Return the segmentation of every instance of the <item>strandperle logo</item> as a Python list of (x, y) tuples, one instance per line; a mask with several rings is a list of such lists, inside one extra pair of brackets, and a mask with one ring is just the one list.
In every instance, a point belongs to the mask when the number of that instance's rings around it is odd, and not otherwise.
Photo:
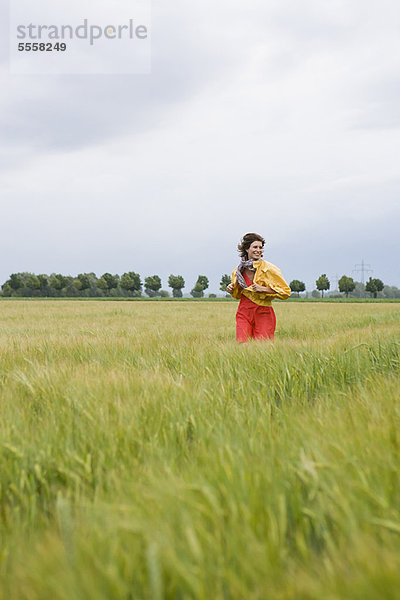
[(148, 30), (146, 26), (142, 24), (135, 24), (134, 19), (129, 19), (127, 24), (111, 25), (101, 26), (94, 24), (89, 24), (88, 19), (84, 19), (82, 23), (76, 27), (67, 24), (63, 25), (45, 25), (41, 24), (17, 25), (17, 38), (23, 40), (40, 40), (44, 39), (49, 40), (60, 40), (77, 39), (88, 40), (90, 45), (94, 45), (97, 40), (104, 39), (134, 39), (143, 40), (148, 38)]

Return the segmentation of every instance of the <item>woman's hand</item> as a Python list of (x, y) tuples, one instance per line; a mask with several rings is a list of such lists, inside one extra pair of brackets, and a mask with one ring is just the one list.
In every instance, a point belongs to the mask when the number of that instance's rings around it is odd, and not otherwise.
[(261, 286), (260, 284), (254, 283), (251, 286), (252, 291), (259, 292), (264, 292), (270, 294), (272, 294), (277, 293), (269, 286)]
[(227, 286), (226, 291), (231, 294), (234, 288), (234, 284), (232, 283), (231, 283)]

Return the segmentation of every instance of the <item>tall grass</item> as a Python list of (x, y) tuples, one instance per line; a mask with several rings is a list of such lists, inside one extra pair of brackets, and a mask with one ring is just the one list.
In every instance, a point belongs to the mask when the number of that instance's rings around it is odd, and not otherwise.
[(400, 501), (399, 308), (393, 304), (275, 304), (278, 328), (275, 342), (254, 342), (238, 346), (234, 340), (235, 303), (212, 303), (2, 302), (0, 325), (0, 533), (0, 597), (8, 600), (121, 599), (350, 599), (397, 598), (400, 581)]

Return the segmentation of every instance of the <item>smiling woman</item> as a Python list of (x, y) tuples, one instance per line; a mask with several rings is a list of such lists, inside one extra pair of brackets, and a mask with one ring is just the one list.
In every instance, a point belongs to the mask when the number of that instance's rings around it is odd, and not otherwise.
[(241, 256), (241, 261), (237, 268), (232, 272), (231, 281), (226, 290), (236, 299), (241, 299), (236, 315), (236, 338), (238, 342), (246, 342), (248, 338), (263, 339), (273, 339), (276, 326), (276, 318), (271, 303), (274, 298), (287, 299), (291, 293), (291, 289), (285, 281), (279, 268), (272, 264), (262, 259), (265, 241), (263, 237), (256, 233), (246, 233), (237, 248)]

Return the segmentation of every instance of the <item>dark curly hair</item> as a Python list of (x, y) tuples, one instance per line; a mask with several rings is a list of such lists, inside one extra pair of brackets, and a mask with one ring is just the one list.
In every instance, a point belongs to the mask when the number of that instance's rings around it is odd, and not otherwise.
[(252, 243), (255, 241), (261, 241), (263, 248), (265, 244), (265, 239), (260, 235), (256, 233), (248, 233), (243, 236), (240, 244), (238, 244), (238, 251), (241, 257), (247, 260), (248, 256), (247, 251)]

